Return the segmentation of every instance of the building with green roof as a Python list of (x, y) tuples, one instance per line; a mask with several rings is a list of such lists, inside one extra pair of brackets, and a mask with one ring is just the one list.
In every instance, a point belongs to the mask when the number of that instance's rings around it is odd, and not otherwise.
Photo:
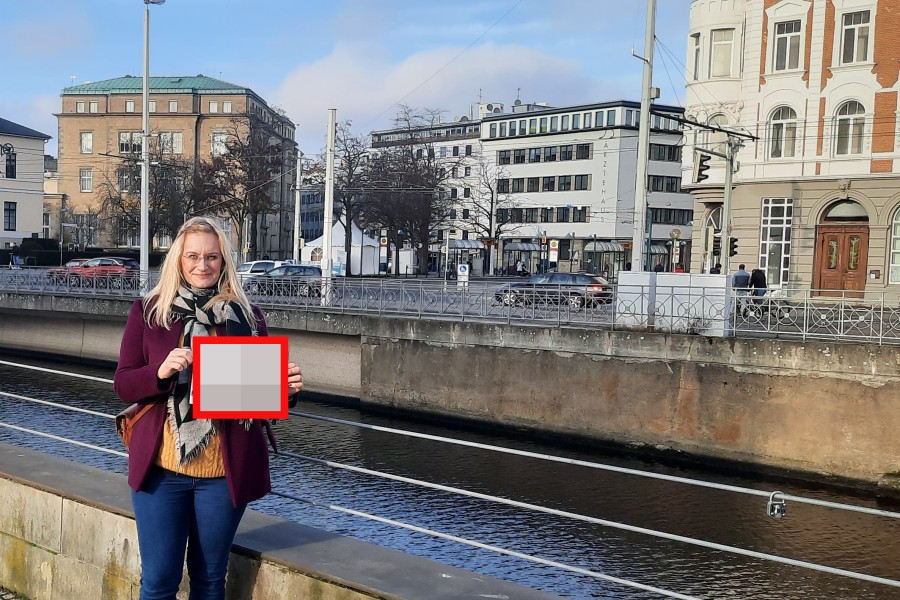
[[(123, 248), (138, 247), (138, 220), (128, 211), (137, 211), (139, 207), (118, 205), (118, 215), (108, 214), (110, 187), (123, 195), (134, 195), (140, 177), (122, 176), (123, 164), (133, 165), (140, 155), (142, 142), (142, 77), (126, 76), (69, 86), (61, 91), (61, 108), (57, 115), (59, 126), (59, 174), (61, 203), (45, 208), (51, 215), (50, 231), (64, 231), (66, 244)], [(149, 78), (150, 149), (159, 164), (192, 161), (195, 166), (225, 152), (230, 141), (261, 132), (282, 148), (281, 177), (271, 185), (270, 199), (274, 210), (267, 214), (256, 215), (257, 235), (242, 244), (251, 254), (268, 255), (274, 259), (290, 257), (292, 248), (293, 210), (292, 184), (297, 154), (294, 123), (280, 110), (272, 107), (252, 89), (200, 74), (191, 76), (157, 76)], [(168, 235), (156, 235), (153, 244), (158, 249), (165, 249), (170, 241)], [(237, 232), (244, 226), (225, 219), (222, 225)], [(60, 228), (60, 219), (71, 227)]]

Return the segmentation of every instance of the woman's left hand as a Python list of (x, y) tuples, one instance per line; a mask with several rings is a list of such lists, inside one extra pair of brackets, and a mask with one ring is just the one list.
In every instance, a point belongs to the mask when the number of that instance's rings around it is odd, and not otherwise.
[(288, 379), (289, 394), (294, 394), (299, 392), (303, 385), (303, 377), (299, 366), (292, 362), (289, 362), (287, 371)]

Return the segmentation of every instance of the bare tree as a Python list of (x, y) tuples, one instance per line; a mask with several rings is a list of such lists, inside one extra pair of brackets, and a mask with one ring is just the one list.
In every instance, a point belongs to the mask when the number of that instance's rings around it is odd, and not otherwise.
[[(170, 138), (162, 143), (152, 143), (150, 149), (151, 164), (148, 201), (149, 217), (149, 233), (151, 241), (162, 235), (174, 236), (187, 214), (191, 213), (195, 205), (206, 201), (209, 192), (201, 183), (200, 171), (202, 167), (199, 160), (174, 153)], [(140, 232), (140, 211), (141, 166), (139, 153), (123, 157), (104, 173), (97, 192), (101, 203), (101, 213), (107, 222), (112, 222), (112, 229), (118, 232), (119, 242), (124, 237), (130, 237)]]
[[(477, 182), (468, 205), (468, 218), (462, 218), (463, 222), (474, 232), (477, 238), (482, 240), (490, 247), (496, 247), (497, 242), (504, 233), (514, 232), (522, 226), (514, 220), (512, 210), (520, 207), (526, 199), (519, 194), (513, 194), (509, 174), (503, 167), (488, 160), (481, 159), (476, 166), (476, 176)], [(492, 259), (491, 270), (495, 266)]]
[[(369, 153), (368, 137), (354, 134), (351, 129), (351, 121), (346, 121), (338, 124), (335, 139), (335, 156), (336, 162), (334, 178), (334, 202), (335, 216), (342, 225), (345, 232), (344, 248), (348, 258), (347, 275), (352, 275), (352, 262), (350, 258), (352, 250), (352, 237), (353, 223), (358, 222), (362, 196), (365, 189), (368, 175), (366, 165)], [(305, 185), (320, 185), (323, 189), (326, 170), (325, 159), (325, 152), (321, 152), (321, 158), (305, 178)]]
[(401, 238), (405, 238), (416, 249), (419, 274), (426, 273), (431, 232), (447, 223), (454, 202), (445, 188), (452, 169), (448, 161), (436, 157), (433, 140), (428, 137), (429, 128), (439, 122), (441, 112), (433, 110), (417, 112), (403, 105), (395, 121), (402, 138), (398, 143), (374, 151), (368, 162), (367, 177), (367, 189), (360, 212), (368, 224), (387, 229), (395, 247), (399, 249)]
[(253, 115), (233, 118), (222, 146), (213, 148), (214, 156), (202, 174), (204, 182), (210, 188), (212, 197), (217, 199), (209, 209), (229, 216), (238, 232), (238, 247), (244, 247), (244, 223), (248, 222), (248, 260), (257, 260), (258, 216), (274, 211), (273, 188), (277, 184), (283, 165), (282, 153), (284, 149), (265, 122)]

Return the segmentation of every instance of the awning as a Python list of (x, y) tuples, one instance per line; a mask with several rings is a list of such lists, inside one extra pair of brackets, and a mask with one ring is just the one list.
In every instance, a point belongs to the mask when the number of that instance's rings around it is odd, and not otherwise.
[(625, 248), (620, 243), (616, 242), (593, 241), (586, 244), (584, 248), (584, 252), (624, 252)]
[(665, 255), (669, 253), (669, 249), (663, 245), (657, 245), (655, 244), (650, 246), (650, 253), (658, 255)]
[(503, 248), (504, 252), (510, 251), (535, 252), (540, 251), (540, 247), (538, 244), (525, 242), (512, 242), (504, 244)]
[(484, 247), (483, 243), (479, 240), (463, 239), (450, 239), (449, 242), (449, 247), (451, 250), (458, 249), (483, 249)]

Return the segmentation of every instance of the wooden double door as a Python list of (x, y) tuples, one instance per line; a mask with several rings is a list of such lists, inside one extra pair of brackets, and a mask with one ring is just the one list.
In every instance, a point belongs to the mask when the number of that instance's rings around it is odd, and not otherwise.
[(869, 229), (867, 225), (819, 225), (817, 229), (817, 238), (814, 286), (820, 296), (835, 296), (862, 297), (866, 286), (868, 248), (869, 242)]

